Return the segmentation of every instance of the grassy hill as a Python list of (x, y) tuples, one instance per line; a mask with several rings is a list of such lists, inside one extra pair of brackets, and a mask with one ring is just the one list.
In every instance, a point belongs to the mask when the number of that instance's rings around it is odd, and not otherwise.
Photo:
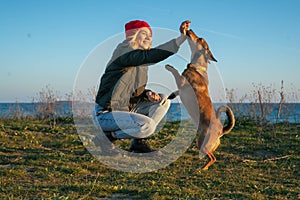
[[(261, 126), (249, 121), (238, 122), (233, 131), (221, 139), (221, 144), (216, 152), (217, 161), (207, 172), (198, 170), (205, 160), (199, 160), (198, 153), (195, 143), (175, 162), (163, 169), (152, 172), (137, 174), (122, 172), (109, 168), (93, 157), (86, 149), (82, 143), (71, 120), (58, 121), (55, 127), (51, 126), (47, 122), (26, 119), (18, 120), (0, 119), (0, 199), (300, 199), (300, 194), (300, 162), (300, 152), (299, 147), (300, 135), (300, 124), (284, 124)], [(159, 139), (150, 141), (153, 146), (159, 146), (171, 137), (178, 124), (174, 122), (165, 124), (165, 126), (161, 131)]]

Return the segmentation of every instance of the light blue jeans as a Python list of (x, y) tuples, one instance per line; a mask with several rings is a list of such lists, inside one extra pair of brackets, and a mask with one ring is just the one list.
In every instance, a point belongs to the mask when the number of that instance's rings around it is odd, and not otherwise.
[[(171, 101), (167, 97), (167, 96), (160, 93), (161, 101), (155, 103), (146, 101), (140, 102), (131, 112), (121, 111), (104, 112), (95, 117), (102, 131), (112, 131), (118, 139), (141, 138), (146, 138), (150, 136), (154, 133), (157, 126), (167, 112), (170, 106)], [(95, 113), (98, 113), (104, 110), (104, 108), (97, 104), (95, 106)]]

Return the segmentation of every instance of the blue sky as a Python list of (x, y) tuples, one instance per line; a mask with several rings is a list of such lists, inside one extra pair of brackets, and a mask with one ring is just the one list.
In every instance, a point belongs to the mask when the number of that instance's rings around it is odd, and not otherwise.
[[(199, 35), (206, 38), (214, 55), (218, 61), (216, 65), (226, 88), (239, 90), (241, 94), (251, 93), (253, 83), (267, 86), (272, 85), (279, 90), (282, 79), (287, 87), (299, 92), (300, 84), (299, 72), (300, 42), (300, 0), (271, 0), (257, 1), (226, 0), (204, 1), (200, 0), (184, 2), (164, 1), (127, 1), (57, 0), (47, 0), (43, 1), (31, 0), (0, 0), (0, 6), (0, 92), (0, 102), (29, 101), (40, 91), (48, 85), (56, 91), (63, 95), (72, 91), (75, 79), (81, 65), (95, 47), (115, 35), (123, 32), (125, 23), (134, 19), (141, 19), (147, 21), (153, 27), (164, 28), (176, 31), (182, 21), (188, 19), (192, 21), (191, 28)], [(183, 70), (185, 66), (178, 66), (179, 71)]]

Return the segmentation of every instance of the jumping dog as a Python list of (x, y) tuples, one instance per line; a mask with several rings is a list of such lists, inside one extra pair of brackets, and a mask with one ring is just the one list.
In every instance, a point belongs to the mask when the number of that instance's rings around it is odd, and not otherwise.
[[(165, 68), (172, 73), (175, 79), (178, 90), (170, 95), (168, 99), (172, 99), (179, 95), (181, 100), (197, 127), (197, 132), (198, 136), (197, 141), (197, 146), (199, 150), (199, 157), (201, 158), (207, 156), (208, 159), (204, 166), (201, 167), (201, 170), (207, 170), (216, 160), (214, 153), (220, 143), (220, 138), (231, 131), (234, 127), (235, 121), (234, 115), (231, 109), (227, 106), (220, 106), (216, 112), (214, 108), (209, 94), (207, 69), (210, 61), (217, 61), (212, 54), (206, 41), (202, 38), (199, 38), (191, 29), (186, 31), (188, 42), (192, 53), (191, 57), (191, 61), (181, 75), (179, 73), (175, 68), (170, 65), (166, 65)], [(225, 112), (228, 118), (228, 123), (224, 128), (221, 122), (220, 118), (221, 112)]]

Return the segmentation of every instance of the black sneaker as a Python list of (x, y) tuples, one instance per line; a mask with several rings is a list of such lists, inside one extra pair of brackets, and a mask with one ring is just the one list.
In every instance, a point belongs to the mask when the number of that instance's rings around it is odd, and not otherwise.
[(104, 132), (105, 135), (110, 141), (111, 142), (113, 143), (114, 142), (118, 139), (114, 137), (113, 138), (112, 132)]
[(148, 153), (156, 151), (156, 150), (151, 148), (147, 142), (147, 140), (145, 139), (134, 139), (131, 144), (130, 147), (129, 151), (137, 153)]
[[(104, 137), (105, 136), (97, 135), (91, 140), (94, 142), (95, 146), (101, 146), (101, 140), (105, 139), (100, 137)], [(113, 138), (112, 132), (104, 132), (104, 135), (108, 138), (111, 143), (113, 143), (118, 139), (114, 137)]]
[[(102, 154), (106, 156), (118, 156), (122, 155), (120, 153), (115, 151), (115, 145), (112, 143), (117, 140), (117, 138), (114, 138), (110, 132), (109, 133), (105, 132), (105, 136), (99, 135), (96, 135), (92, 140), (96, 147), (100, 147)], [(104, 138), (101, 138), (106, 136), (110, 141), (111, 143), (107, 142), (103, 142)]]

